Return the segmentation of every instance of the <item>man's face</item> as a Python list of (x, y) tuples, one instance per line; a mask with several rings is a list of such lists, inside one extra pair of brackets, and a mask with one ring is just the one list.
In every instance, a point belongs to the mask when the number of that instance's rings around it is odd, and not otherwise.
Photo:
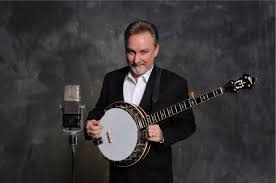
[(159, 45), (155, 46), (154, 45), (154, 39), (149, 32), (142, 32), (144, 33), (140, 33), (132, 35), (128, 38), (128, 43), (126, 52), (127, 60), (128, 63), (131, 69), (132, 75), (133, 73), (134, 78), (136, 78), (145, 73), (152, 67), (154, 60), (154, 59), (157, 55), (159, 50)]

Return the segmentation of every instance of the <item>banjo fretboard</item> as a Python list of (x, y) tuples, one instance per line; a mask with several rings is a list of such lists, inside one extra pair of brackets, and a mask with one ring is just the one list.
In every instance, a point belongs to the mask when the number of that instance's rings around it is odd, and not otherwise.
[(142, 119), (138, 121), (139, 128), (141, 129), (145, 128), (151, 124), (157, 123), (163, 120), (178, 114), (184, 111), (193, 107), (209, 100), (223, 94), (223, 90), (222, 87), (220, 87), (207, 93), (201, 95), (195, 98), (192, 97), (186, 100), (180, 102), (176, 104), (172, 105), (157, 112), (153, 113), (149, 115), (145, 118), (142, 118)]

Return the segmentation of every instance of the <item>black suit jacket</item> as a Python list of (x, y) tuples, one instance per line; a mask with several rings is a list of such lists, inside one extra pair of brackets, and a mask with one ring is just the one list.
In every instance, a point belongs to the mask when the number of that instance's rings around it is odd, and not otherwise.
[[(139, 162), (133, 166), (126, 168), (120, 168), (110, 165), (110, 183), (150, 183), (154, 182), (163, 183), (173, 183), (172, 164), (172, 154), (171, 145), (190, 136), (194, 132), (196, 128), (194, 120), (194, 116), (192, 110), (187, 110), (177, 115), (167, 119), (159, 123), (162, 130), (165, 141), (163, 144), (157, 143), (152, 143), (151, 149), (146, 158)], [(148, 81), (143, 97), (140, 103), (140, 107), (144, 109), (147, 114), (155, 112), (188, 98), (188, 90), (187, 83), (185, 79), (167, 70), (162, 69), (158, 98), (157, 102), (152, 101), (153, 92), (156, 80), (157, 67), (155, 65)], [(95, 119), (99, 120), (103, 116), (105, 108), (112, 103), (118, 101), (123, 101), (123, 81), (129, 70), (128, 66), (123, 68), (106, 74), (104, 80), (100, 97), (94, 109), (88, 113), (88, 119)], [(86, 139), (89, 139), (85, 133)]]

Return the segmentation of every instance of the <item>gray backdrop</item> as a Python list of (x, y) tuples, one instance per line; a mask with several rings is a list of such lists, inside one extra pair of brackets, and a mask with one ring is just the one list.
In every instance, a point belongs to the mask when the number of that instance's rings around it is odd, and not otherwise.
[[(0, 140), (0, 183), (41, 182), (71, 182), (71, 153), (67, 135), (61, 131), (61, 114), (57, 108), (63, 101), (63, 87), (67, 84), (81, 84), (83, 102), (86, 106), (86, 113), (93, 108), (98, 98), (105, 72), (126, 66), (123, 44), (123, 33), (128, 23), (137, 19), (146, 19), (155, 23), (159, 28), (161, 43), (157, 64), (187, 78), (190, 89), (199, 94), (213, 89), (232, 79), (236, 79), (243, 73), (250, 73), (258, 79), (254, 90), (244, 90), (235, 95), (227, 94), (195, 108), (194, 112), (198, 129), (192, 137), (173, 146), (174, 183), (273, 183), (275, 179), (274, 173), (275, 169), (275, 140), (274, 112), (275, 90), (274, 70), (275, 66), (275, 1), (262, 1), (228, 2), (224, 1), (168, 2), (86, 2), (0, 2), (0, 69), (1, 75), (0, 106), (1, 127)], [(77, 154), (78, 182), (102, 183), (108, 180), (108, 165), (91, 142), (86, 142), (80, 133)]]

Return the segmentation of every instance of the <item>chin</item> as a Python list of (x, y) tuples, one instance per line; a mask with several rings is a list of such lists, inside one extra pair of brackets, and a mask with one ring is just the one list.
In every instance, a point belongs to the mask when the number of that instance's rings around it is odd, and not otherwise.
[(135, 68), (131, 67), (132, 72), (136, 75), (139, 76), (144, 74), (148, 71), (147, 70), (146, 68), (140, 68), (142, 69), (138, 68)]

